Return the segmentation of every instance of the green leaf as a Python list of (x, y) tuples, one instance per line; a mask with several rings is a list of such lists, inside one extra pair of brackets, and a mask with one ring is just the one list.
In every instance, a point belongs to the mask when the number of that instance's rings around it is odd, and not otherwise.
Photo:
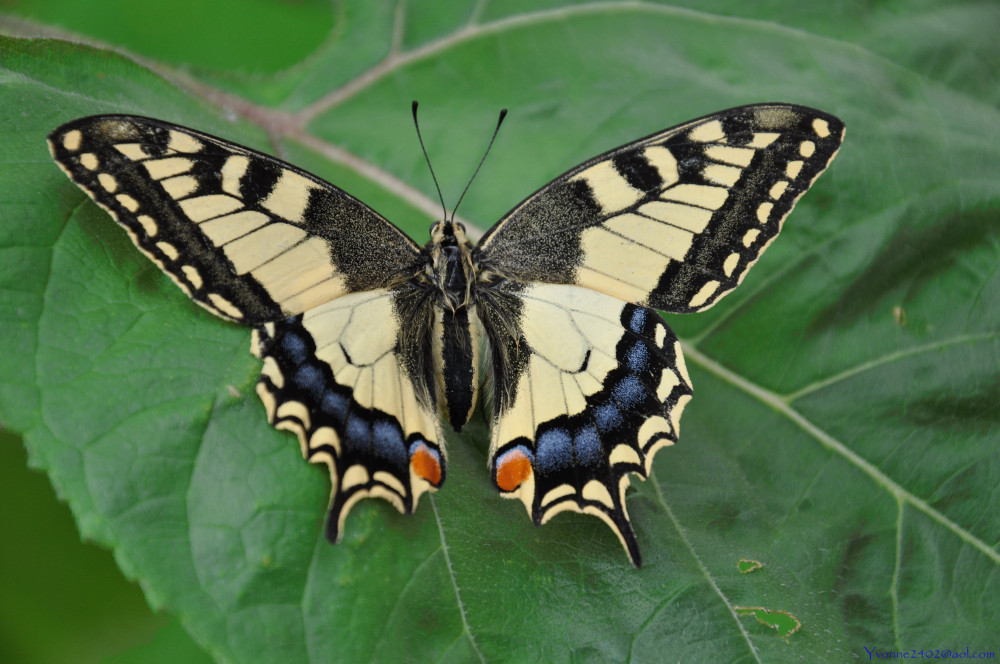
[[(342, 4), (335, 32), (292, 67), (244, 73), (153, 64), (158, 74), (121, 55), (64, 42), (7, 38), (0, 42), (0, 112), (3, 116), (0, 332), (8, 350), (0, 360), (0, 415), (5, 426), (23, 433), (33, 466), (45, 469), (86, 537), (110, 547), (127, 575), (140, 581), (152, 606), (168, 608), (220, 662), (422, 661), (769, 661), (865, 658), (865, 649), (992, 648), (1000, 602), (997, 518), (1000, 322), (1000, 128), (993, 77), (1000, 49), (985, 26), (996, 25), (998, 9), (980, 4), (828, 7), (805, 3), (774, 9), (721, 1), (678, 6), (628, 2)], [(422, 130), (448, 201), (454, 201), (479, 158), (499, 108), (510, 108), (509, 118), (461, 213), (482, 230), (550, 177), (605, 149), (707, 112), (758, 100), (808, 104), (841, 116), (849, 128), (841, 155), (789, 218), (783, 235), (734, 294), (707, 313), (667, 320), (683, 339), (695, 389), (678, 444), (658, 454), (652, 476), (628, 498), (646, 565), (632, 570), (610, 530), (595, 518), (566, 514), (536, 529), (518, 503), (497, 498), (484, 471), (489, 436), (482, 422), (449, 439), (449, 482), (408, 518), (381, 501), (366, 501), (350, 514), (342, 544), (327, 545), (320, 530), (328, 488), (326, 472), (303, 463), (293, 436), (269, 429), (253, 391), (258, 365), (248, 352), (249, 332), (215, 319), (187, 300), (49, 160), (43, 139), (58, 124), (94, 112), (132, 112), (178, 122), (284, 156), (363, 198), (420, 241), (438, 205), (408, 115), (410, 99), (422, 100)], [(770, 619), (790, 615), (802, 626), (793, 631)], [(741, 559), (763, 564), (750, 575), (739, 572)], [(966, 33), (979, 58), (967, 57)]]

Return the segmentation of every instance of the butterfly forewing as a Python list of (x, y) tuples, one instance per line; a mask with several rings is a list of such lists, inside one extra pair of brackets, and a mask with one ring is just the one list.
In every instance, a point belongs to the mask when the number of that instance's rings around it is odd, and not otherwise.
[(147, 118), (111, 115), (85, 118), (63, 125), (49, 137), (50, 150), (61, 168), (128, 231), (136, 245), (161, 267), (194, 300), (220, 316), (245, 323), (262, 323), (297, 314), (344, 294), (387, 286), (412, 272), (418, 249), (410, 239), (371, 209), (339, 189), (288, 164), (249, 149), (193, 130)]
[(842, 140), (843, 124), (832, 116), (810, 108), (781, 104), (766, 104), (735, 108), (678, 126), (610, 151), (575, 168), (542, 188), (514, 209), (482, 239), (480, 249), (485, 262), (504, 275), (524, 281), (580, 284), (634, 303), (683, 314), (708, 308), (734, 288), (778, 233), (795, 202), (832, 160)]

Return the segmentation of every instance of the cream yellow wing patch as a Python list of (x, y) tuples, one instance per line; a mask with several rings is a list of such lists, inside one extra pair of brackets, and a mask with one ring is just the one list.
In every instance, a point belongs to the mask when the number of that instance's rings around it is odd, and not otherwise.
[(390, 501), (401, 513), (413, 512), (422, 493), (438, 488), (446, 477), (443, 440), (435, 406), (406, 369), (407, 359), (398, 352), (402, 321), (398, 313), (398, 292), (380, 290), (347, 295), (286, 320), (260, 326), (255, 333), (254, 352), (265, 361), (258, 389), (273, 426), (297, 433), (305, 459), (328, 465), (332, 484), (327, 534), (332, 541), (339, 539), (347, 513), (363, 497), (378, 497)]
[(374, 211), (334, 186), (281, 161), (227, 141), (161, 121), (132, 116), (98, 116), (80, 119), (59, 128), (48, 139), (53, 157), (66, 174), (127, 229), (134, 242), (195, 301), (219, 316), (251, 324), (277, 320), (302, 312), (347, 293), (389, 286), (412, 272), (419, 251), (412, 241)]
[[(642, 559), (623, 499), (632, 472), (645, 479), (657, 449), (677, 441), (680, 415), (692, 392), (678, 341), (656, 312), (583, 287), (545, 284), (518, 285), (507, 283), (480, 302), (485, 333), (494, 341), (494, 379), (507, 387), (497, 389), (498, 395), (490, 454), (493, 481), (504, 496), (520, 498), (536, 523), (543, 523), (562, 510), (590, 513), (604, 520), (618, 536), (634, 564)], [(499, 326), (496, 310), (503, 310), (506, 320)]]

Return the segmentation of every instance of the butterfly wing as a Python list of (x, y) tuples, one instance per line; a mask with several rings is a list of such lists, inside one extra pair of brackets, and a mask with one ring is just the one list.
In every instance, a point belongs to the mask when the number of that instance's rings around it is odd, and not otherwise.
[(843, 137), (843, 124), (833, 116), (812, 109), (784, 104), (763, 104), (726, 110), (658, 133), (603, 154), (567, 172), (522, 202), (483, 237), (477, 251), (485, 277), (478, 312), (493, 349), (494, 419), (490, 464), (496, 485), (504, 495), (521, 498), (536, 524), (567, 508), (597, 515), (610, 524), (637, 566), (641, 558), (622, 498), (631, 472), (646, 478), (656, 450), (677, 440), (679, 416), (691, 393), (679, 343), (652, 308), (689, 313), (708, 308), (735, 287), (777, 235), (792, 206), (833, 159)]
[(656, 450), (677, 441), (679, 417), (692, 392), (678, 340), (655, 311), (581, 286), (506, 281), (481, 294), (480, 314), (491, 343), (497, 404), (489, 463), (494, 483), (504, 496), (520, 498), (537, 525), (566, 509), (597, 515), (613, 529), (637, 567), (642, 559), (623, 499), (632, 472), (646, 478)]
[(359, 499), (370, 496), (385, 498), (403, 513), (412, 513), (422, 492), (440, 487), (445, 476), (444, 440), (432, 398), (427, 389), (431, 359), (427, 355), (433, 310), (427, 302), (406, 285), (346, 295), (288, 319), (259, 327), (255, 332), (255, 353), (265, 361), (257, 389), (273, 426), (297, 433), (306, 460), (328, 464), (333, 484), (326, 530), (329, 540), (339, 540), (347, 512)]
[(430, 316), (429, 304), (405, 284), (420, 264), (419, 248), (397, 228), (347, 193), (297, 168), (266, 155), (190, 129), (147, 118), (115, 115), (83, 118), (61, 126), (48, 137), (52, 156), (69, 177), (125, 227), (134, 243), (198, 303), (221, 317), (257, 326), (252, 350), (265, 361), (258, 389), (273, 426), (296, 432), (307, 460), (328, 465), (333, 484), (327, 533), (335, 542), (351, 505), (364, 496), (385, 497), (401, 511), (412, 512), (421, 493), (444, 482), (445, 460), (433, 396), (434, 385), (419, 324)]
[(736, 286), (776, 236), (796, 201), (835, 157), (843, 136), (844, 124), (833, 116), (810, 108), (783, 104), (761, 104), (730, 109), (660, 132), (593, 158), (556, 179), (518, 205), (482, 238), (479, 249), (487, 261), (505, 276), (520, 280), (582, 285), (636, 303), (671, 312), (686, 313), (707, 309)]
[(53, 157), (66, 174), (125, 228), (136, 245), (198, 303), (221, 317), (249, 324), (275, 321), (302, 312), (344, 294), (386, 287), (413, 269), (419, 249), (404, 233), (355, 198), (309, 173), (269, 156), (193, 130), (152, 119), (133, 116), (109, 115), (81, 118), (58, 128), (48, 139)]

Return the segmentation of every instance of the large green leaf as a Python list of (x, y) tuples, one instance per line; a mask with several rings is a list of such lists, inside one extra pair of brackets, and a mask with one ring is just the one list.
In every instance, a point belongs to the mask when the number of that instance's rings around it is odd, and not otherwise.
[[(1000, 269), (1000, 122), (992, 73), (1000, 50), (984, 36), (999, 12), (985, 4), (878, 11), (806, 8), (790, 15), (744, 3), (712, 2), (712, 12), (643, 3), (483, 3), (386, 6), (359, 2), (340, 6), (335, 31), (310, 57), (276, 74), (156, 67), (172, 84), (125, 57), (63, 42), (5, 39), (0, 46), (3, 121), (0, 330), (8, 350), (0, 360), (0, 412), (5, 426), (23, 433), (33, 464), (47, 471), (86, 537), (112, 547), (126, 574), (140, 580), (152, 605), (169, 608), (220, 661), (768, 661), (867, 658), (866, 649), (995, 648), (1000, 526), (993, 514), (998, 479)], [(178, 122), (281, 154), (365, 199), (421, 241), (436, 204), (408, 116), (411, 98), (423, 100), (423, 134), (451, 202), (470, 175), (500, 106), (512, 110), (497, 146), (463, 206), (462, 215), (483, 229), (536, 186), (590, 155), (688, 118), (745, 102), (779, 100), (813, 105), (843, 117), (849, 129), (840, 157), (793, 214), (783, 235), (737, 291), (709, 313), (668, 319), (685, 342), (696, 397), (685, 413), (680, 444), (659, 454), (651, 477), (628, 498), (646, 563), (632, 570), (610, 531), (594, 518), (564, 514), (540, 529), (531, 525), (519, 503), (497, 499), (485, 472), (487, 432), (481, 423), (450, 439), (449, 482), (409, 518), (374, 500), (353, 510), (341, 545), (328, 546), (320, 531), (328, 486), (323, 472), (304, 463), (291, 436), (268, 429), (253, 390), (258, 363), (247, 353), (249, 332), (213, 318), (188, 301), (47, 158), (43, 137), (64, 120), (99, 112), (134, 112)], [(961, 58), (963, 41), (941, 25), (966, 26), (979, 58)], [(763, 562), (761, 569), (740, 573), (743, 559)]]

